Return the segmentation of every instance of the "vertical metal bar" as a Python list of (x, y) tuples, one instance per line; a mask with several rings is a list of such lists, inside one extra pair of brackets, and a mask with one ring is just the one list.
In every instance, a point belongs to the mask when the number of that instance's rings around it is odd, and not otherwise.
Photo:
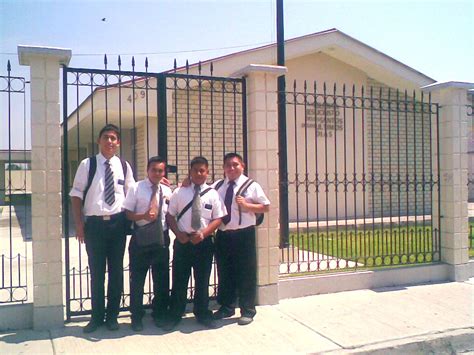
[[(214, 124), (214, 81), (212, 78), (210, 81), (210, 105), (211, 113), (210, 111), (211, 119), (211, 160), (215, 162), (215, 145)], [(215, 174), (215, 167), (213, 163), (212, 168), (212, 175), (214, 178)], [(213, 63), (211, 62), (210, 66), (211, 72), (211, 77), (213, 74)]]
[[(296, 218), (297, 227), (296, 230), (296, 240), (297, 244), (296, 248), (297, 258), (297, 268), (300, 272), (300, 252), (299, 254), (300, 246), (300, 239), (302, 239), (302, 236), (300, 232), (299, 204), (299, 168), (298, 153), (297, 120), (297, 106), (298, 94), (296, 88), (296, 81), (294, 81), (293, 92), (293, 97), (294, 103), (293, 107), (294, 121), (294, 136), (293, 138), (295, 143), (294, 146), (295, 175), (294, 179), (295, 183)], [(293, 244), (293, 249), (295, 249), (294, 242)]]
[(382, 136), (383, 138), (383, 108), (382, 104), (383, 98), (383, 92), (382, 87), (380, 87), (378, 100), (379, 102), (379, 107), (378, 107), (380, 123), (379, 124), (379, 157), (380, 179), (380, 206), (381, 232), (377, 235), (382, 237), (379, 239), (378, 237), (377, 250), (377, 256), (383, 256), (383, 249), (385, 236), (384, 229), (384, 210), (383, 206), (384, 202), (384, 189), (385, 185), (384, 183), (383, 160), (382, 162), (384, 150), (383, 149)]
[[(157, 102), (158, 124), (158, 155), (167, 161), (168, 159), (167, 141), (168, 133), (167, 128), (168, 124), (167, 119), (167, 102), (166, 95), (167, 97), (166, 78), (166, 74), (159, 74), (156, 78), (157, 82)], [(178, 162), (176, 159), (176, 165)]]
[(105, 101), (105, 116), (106, 122), (104, 123), (108, 124), (108, 83), (107, 64), (108, 64), (107, 57), (108, 56), (104, 55), (104, 64), (105, 68), (104, 79), (105, 93), (104, 91)]
[[(349, 250), (348, 239), (348, 226), (347, 222), (348, 216), (348, 190), (347, 167), (347, 161), (346, 124), (346, 86), (344, 83), (343, 88), (342, 99), (343, 121), (343, 175), (344, 197), (344, 236), (346, 255), (344, 256), (341, 249), (341, 257), (348, 260), (347, 251)], [(338, 122), (336, 120), (335, 125), (335, 135), (337, 131), (337, 126)], [(341, 248), (343, 242), (341, 239)], [(348, 267), (347, 263), (345, 267)]]
[(328, 142), (327, 119), (327, 95), (326, 82), (323, 85), (323, 91), (324, 99), (323, 103), (324, 121), (324, 134), (325, 158), (324, 162), (325, 170), (325, 218), (326, 226), (325, 228), (326, 232), (325, 236), (326, 242), (326, 258), (327, 268), (329, 268), (329, 207), (329, 185), (328, 162)]
[(69, 200), (67, 192), (69, 185), (69, 166), (68, 162), (69, 158), (68, 139), (68, 101), (67, 88), (68, 90), (67, 79), (68, 71), (66, 66), (63, 66), (62, 77), (63, 83), (63, 141), (62, 154), (63, 158), (62, 165), (62, 171), (63, 175), (62, 179), (63, 227), (63, 237), (65, 241), (65, 272), (66, 278), (65, 282), (66, 292), (66, 317), (67, 321), (71, 321), (70, 294), (70, 269), (69, 234)]
[(426, 225), (425, 217), (426, 213), (425, 204), (426, 203), (425, 198), (425, 186), (426, 182), (425, 175), (425, 126), (424, 122), (425, 118), (424, 111), (424, 94), (422, 91), (421, 96), (421, 119), (422, 141), (422, 147), (421, 151), (422, 159), (422, 234), (423, 248), (423, 252), (427, 252), (426, 233)]
[(241, 106), (242, 112), (242, 124), (243, 154), (244, 162), (247, 170), (248, 168), (248, 146), (247, 123), (247, 106), (246, 79), (242, 77), (241, 88), (242, 102)]
[(234, 146), (234, 152), (237, 152), (237, 118), (236, 103), (237, 105), (236, 98), (236, 91), (237, 83), (236, 81), (232, 81), (233, 95), (233, 125), (234, 129), (233, 130), (234, 136), (233, 134)]
[(12, 174), (11, 176), (12, 168), (12, 157), (11, 153), (12, 147), (12, 141), (11, 112), (11, 94), (12, 90), (11, 81), (11, 69), (10, 60), (7, 63), (7, 91), (8, 123), (8, 174), (9, 208), (9, 274), (10, 288), (9, 301), (13, 301), (12, 276), (13, 274), (12, 269), (13, 267), (12, 262), (13, 246), (12, 223)]
[[(356, 269), (358, 265), (359, 254), (361, 249), (356, 247), (361, 243), (361, 237), (358, 244), (358, 225), (357, 218), (358, 220), (357, 207), (357, 194), (358, 182), (357, 178), (356, 151), (357, 147), (356, 140), (356, 106), (355, 87), (355, 83), (352, 86), (352, 98), (351, 96), (352, 104), (352, 142), (353, 158), (352, 156), (353, 164), (353, 172), (352, 177), (353, 189), (354, 225), (354, 234), (355, 236), (354, 243), (352, 243), (352, 234), (350, 240), (350, 250), (354, 252), (350, 256), (354, 256), (356, 261), (355, 265)], [(364, 134), (364, 132), (361, 133)], [(362, 217), (365, 218), (365, 216)]]
[(402, 232), (401, 225), (401, 177), (400, 168), (401, 164), (400, 159), (400, 93), (398, 88), (396, 94), (396, 109), (397, 131), (397, 187), (398, 191), (397, 198), (397, 211), (398, 219), (396, 241), (398, 242), (398, 246), (400, 255), (400, 262), (403, 255), (404, 250), (404, 246), (401, 240), (401, 230)]
[(373, 88), (371, 85), (370, 90), (370, 108), (371, 130), (370, 128), (371, 136), (371, 182), (372, 194), (371, 198), (372, 202), (372, 254), (370, 248), (371, 245), (369, 243), (369, 254), (371, 255), (375, 254), (375, 185), (374, 162), (374, 148), (375, 150), (374, 143), (375, 145), (374, 138), (374, 113)]
[(340, 181), (339, 182), (338, 167), (337, 140), (336, 117), (336, 102), (337, 98), (336, 91), (336, 83), (334, 83), (333, 88), (333, 113), (332, 117), (333, 121), (334, 146), (334, 171), (335, 207), (336, 231), (335, 236), (336, 246), (336, 250), (334, 253), (334, 241), (332, 244), (332, 250), (333, 248), (332, 256), (336, 255), (336, 268), (339, 268), (339, 261), (340, 257), (338, 248), (340, 247), (338, 242), (339, 238), (339, 212), (338, 193)]
[[(440, 153), (439, 132), (439, 104), (435, 104), (436, 108), (436, 137), (435, 137), (437, 144), (436, 143), (437, 155), (437, 176), (438, 198), (438, 234), (436, 239), (437, 243), (437, 250), (439, 250), (439, 260), (441, 260), (442, 255), (440, 245), (440, 240), (442, 236), (441, 233), (441, 197), (440, 174), (440, 156), (439, 151)], [(431, 102), (431, 93), (430, 95), (430, 104)]]
[(133, 131), (134, 133), (132, 138), (133, 154), (133, 166), (134, 176), (136, 179), (138, 175), (137, 168), (137, 138), (136, 115), (136, 108), (135, 95), (136, 85), (135, 80), (136, 82), (135, 73), (135, 60), (133, 55), (132, 57), (132, 93), (131, 97), (132, 107), (132, 121)]
[(226, 83), (223, 81), (219, 83), (221, 83), (222, 104), (222, 135), (223, 141), (222, 140), (223, 157), (226, 153), (226, 131), (225, 126), (226, 128), (226, 122), (225, 103), (225, 87)]
[(317, 100), (318, 96), (317, 91), (317, 84), (315, 80), (313, 89), (314, 95), (314, 101), (315, 123), (315, 169), (316, 201), (316, 240), (317, 270), (321, 269), (320, 268), (320, 257), (321, 253), (320, 232), (319, 204), (319, 188), (320, 186), (319, 173), (318, 150), (319, 152), (318, 145), (319, 141), (318, 137), (319, 129), (319, 124), (317, 115), (318, 111), (318, 107)]
[(309, 272), (310, 268), (310, 256), (309, 258), (310, 250), (310, 241), (309, 218), (309, 184), (308, 161), (308, 126), (307, 103), (308, 98), (307, 87), (307, 83), (305, 79), (304, 84), (304, 134), (305, 132), (304, 141), (305, 149), (304, 147), (305, 170), (305, 176), (304, 180), (305, 186), (305, 194), (306, 232), (307, 269)]
[(415, 226), (414, 231), (415, 241), (414, 239), (415, 255), (415, 259), (419, 251), (418, 234), (418, 226), (417, 222), (418, 218), (418, 195), (418, 185), (417, 162), (417, 145), (416, 122), (416, 94), (413, 90), (413, 161), (414, 183), (414, 197), (415, 199), (414, 206)]
[[(119, 55), (118, 57), (118, 68), (120, 72), (118, 75), (118, 104), (119, 126), (119, 130), (122, 135), (122, 84), (121, 63), (121, 59)], [(123, 156), (123, 146), (121, 143), (119, 147), (120, 155), (122, 158)]]
[[(279, 166), (279, 195), (280, 207), (279, 211), (280, 225), (280, 248), (289, 245), (289, 233), (288, 188), (288, 176), (287, 153), (287, 141), (285, 93), (286, 89), (285, 76), (283, 75), (278, 77), (278, 82), (277, 86), (278, 90), (278, 144)], [(277, 64), (281, 66), (285, 66), (284, 33), (284, 21), (283, 0), (277, 0), (277, 12), (276, 16), (277, 24)]]
[(404, 103), (405, 125), (405, 158), (406, 188), (406, 230), (405, 239), (407, 254), (407, 260), (409, 259), (409, 255), (411, 251), (410, 243), (409, 239), (410, 235), (409, 230), (409, 217), (410, 213), (409, 208), (409, 201), (410, 181), (409, 170), (408, 151), (409, 153), (408, 144), (409, 137), (408, 134), (408, 102), (407, 89), (404, 92)]
[[(198, 77), (198, 101), (199, 127), (199, 137), (202, 137), (202, 79)], [(203, 155), (202, 150), (202, 143), (200, 143), (199, 148), (199, 155), (201, 156)], [(199, 62), (198, 66), (198, 70), (200, 76), (201, 74), (201, 62)], [(212, 166), (214, 166), (216, 162), (212, 161)], [(214, 180), (214, 175), (213, 177), (213, 182)]]
[(390, 264), (392, 263), (393, 257), (396, 251), (393, 247), (393, 236), (392, 205), (392, 146), (392, 142), (391, 138), (392, 132), (391, 128), (392, 124), (392, 118), (391, 114), (392, 110), (391, 103), (391, 90), (389, 87), (388, 92), (388, 127), (389, 143), (388, 147), (389, 155), (389, 179), (388, 183), (389, 187), (389, 216), (390, 220), (389, 231), (389, 244), (386, 245), (386, 249), (387, 253), (390, 257)]
[[(363, 197), (363, 234), (364, 256), (364, 263), (366, 264), (368, 255), (367, 248), (369, 243), (368, 241), (366, 227), (366, 190), (367, 182), (366, 169), (365, 138), (366, 134), (365, 129), (365, 98), (364, 85), (361, 88), (361, 96), (362, 108), (361, 106), (362, 120), (361, 124), (362, 126), (361, 132), (362, 140), (362, 167), (363, 171), (362, 175)], [(362, 245), (360, 249), (362, 253)]]
[[(149, 114), (149, 98), (148, 93), (149, 81), (149, 77), (147, 74), (145, 77), (145, 110), (146, 132), (146, 157), (147, 162), (150, 157), (150, 134), (149, 123), (150, 119)], [(148, 75), (148, 60), (146, 57), (145, 62), (145, 70)], [(143, 89), (140, 93), (140, 98), (142, 95)]]
[[(191, 148), (189, 143), (190, 141), (190, 88), (190, 81), (189, 76), (186, 76), (185, 80), (186, 86), (186, 115), (187, 121), (186, 119), (187, 135), (188, 142), (187, 147), (187, 161), (188, 163), (191, 159)], [(189, 74), (189, 64), (187, 60), (186, 63), (186, 73)]]

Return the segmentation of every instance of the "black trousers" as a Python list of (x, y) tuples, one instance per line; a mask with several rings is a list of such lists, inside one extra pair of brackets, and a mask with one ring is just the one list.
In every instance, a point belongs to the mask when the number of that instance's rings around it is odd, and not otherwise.
[(172, 288), (170, 304), (170, 316), (176, 318), (181, 318), (185, 311), (187, 300), (187, 291), (189, 278), (191, 274), (191, 269), (193, 269), (193, 274), (195, 283), (194, 302), (193, 312), (196, 317), (202, 319), (211, 317), (212, 313), (209, 309), (209, 279), (211, 271), (213, 254), (213, 242), (211, 238), (207, 238), (195, 246), (191, 243), (182, 244), (176, 239), (173, 247), (174, 253), (172, 267)]
[(152, 314), (153, 318), (162, 318), (167, 314), (169, 299), (169, 232), (165, 230), (164, 234), (165, 246), (160, 246), (142, 247), (138, 246), (133, 235), (129, 245), (130, 273), (130, 309), (132, 320), (141, 319), (145, 313), (143, 307), (144, 286), (147, 273), (151, 266), (151, 274), (153, 282), (153, 289)]
[[(119, 313), (121, 296), (123, 289), (123, 260), (126, 242), (126, 233), (125, 235), (126, 219), (124, 213), (121, 213), (110, 220), (106, 221), (94, 218), (87, 218), (85, 225), (85, 242), (91, 276), (91, 291), (92, 313), (92, 320), (98, 322), (104, 321), (104, 315), (106, 319), (116, 319)], [(107, 306), (105, 309), (105, 293), (104, 286), (105, 280), (106, 264), (108, 272), (107, 301)]]
[(253, 317), (256, 313), (255, 305), (256, 301), (256, 281), (257, 283), (256, 270), (257, 265), (256, 256), (256, 245), (255, 226), (228, 232), (217, 231), (215, 246), (216, 248), (216, 259), (219, 283), (217, 300), (220, 305), (230, 310), (234, 310), (237, 304), (237, 298), (241, 312), (241, 316)]

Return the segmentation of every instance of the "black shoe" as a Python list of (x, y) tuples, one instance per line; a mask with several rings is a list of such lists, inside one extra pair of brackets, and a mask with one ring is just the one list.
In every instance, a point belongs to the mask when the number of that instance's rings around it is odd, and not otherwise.
[(253, 318), (251, 317), (245, 316), (241, 316), (238, 320), (238, 325), (247, 325), (253, 322)]
[(137, 320), (132, 320), (131, 325), (132, 330), (136, 332), (139, 332), (143, 330), (143, 324), (141, 319), (135, 319)]
[(83, 333), (91, 333), (96, 331), (103, 323), (104, 322), (99, 322), (91, 320), (83, 329)]
[(205, 317), (207, 318), (198, 318), (196, 319), (198, 323), (203, 325), (207, 328), (211, 329), (215, 329), (217, 326), (214, 320), (210, 317)]
[(227, 308), (222, 307), (217, 311), (212, 314), (213, 319), (217, 320), (225, 318), (231, 317), (235, 314), (235, 310), (230, 310)]
[(175, 329), (181, 321), (181, 318), (171, 318), (163, 327), (162, 329), (166, 331), (171, 331)]
[(165, 317), (156, 317), (158, 318), (153, 318), (153, 321), (156, 327), (161, 328), (163, 328), (167, 323), (167, 321)]
[(117, 321), (117, 319), (113, 318), (115, 319), (108, 319), (105, 324), (106, 324), (106, 328), (110, 331), (114, 331), (119, 330), (119, 325)]

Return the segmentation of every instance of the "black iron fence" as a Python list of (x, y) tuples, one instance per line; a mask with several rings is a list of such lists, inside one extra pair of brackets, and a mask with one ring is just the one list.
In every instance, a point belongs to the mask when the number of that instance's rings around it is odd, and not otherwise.
[[(200, 65), (196, 68), (185, 67), (164, 73), (148, 73), (148, 62), (145, 60), (145, 71), (137, 71), (132, 58), (132, 71), (122, 70), (120, 56), (117, 70), (109, 70), (105, 56), (105, 70), (63, 68), (63, 101), (64, 175), (63, 196), (66, 278), (66, 303), (67, 317), (90, 313), (90, 277), (85, 248), (75, 241), (68, 195), (77, 167), (81, 160), (97, 153), (96, 140), (100, 129), (107, 123), (115, 123), (121, 130), (120, 156), (130, 162), (137, 180), (146, 178), (146, 166), (148, 158), (158, 154), (167, 159), (170, 168), (167, 176), (174, 186), (188, 175), (189, 162), (195, 155), (202, 155), (209, 159), (210, 182), (222, 177), (223, 155), (234, 150), (246, 157), (245, 80), (215, 77), (211, 71), (208, 76), (201, 73)], [(124, 309), (129, 306), (128, 265), (125, 270), (125, 288), (122, 305)], [(213, 267), (210, 285), (210, 295), (215, 298), (217, 289), (217, 273)], [(152, 290), (151, 283), (147, 281), (145, 296), (151, 306)], [(192, 301), (194, 290), (191, 278), (187, 297)], [(197, 75), (188, 74), (191, 69), (197, 69)], [(128, 264), (128, 252), (126, 252), (125, 265)]]
[(369, 88), (341, 87), (305, 83), (298, 87), (295, 81), (292, 92), (286, 92), (288, 156), (288, 178), (283, 183), (289, 190), (289, 235), (282, 240), (280, 273), (285, 274), (366, 268), (440, 261), (439, 183), (438, 156), (438, 105), (424, 94), (400, 92), (371, 80)]
[(31, 253), (31, 201), (30, 178), (30, 151), (26, 149), (26, 133), (27, 129), (25, 97), (28, 82), (24, 78), (11, 75), (11, 66), (9, 61), (7, 67), (7, 75), (0, 77), (0, 194), (0, 303), (26, 302), (29, 296), (28, 289), (31, 285), (29, 268), (31, 264), (31, 257), (27, 256)]

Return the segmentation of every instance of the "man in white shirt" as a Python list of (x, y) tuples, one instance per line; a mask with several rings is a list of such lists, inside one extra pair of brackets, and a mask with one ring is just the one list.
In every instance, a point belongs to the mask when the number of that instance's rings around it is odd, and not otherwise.
[[(94, 157), (84, 159), (78, 167), (70, 194), (72, 205), (72, 211), (76, 229), (76, 238), (81, 244), (85, 242), (91, 276), (91, 292), (92, 314), (90, 322), (82, 330), (86, 333), (93, 332), (105, 322), (108, 330), (119, 330), (117, 319), (123, 287), (123, 259), (126, 241), (126, 231), (127, 221), (122, 207), (128, 188), (135, 183), (130, 165), (115, 155), (120, 143), (120, 132), (117, 126), (109, 124), (101, 129), (97, 142), (99, 146), (99, 153)], [(108, 281), (107, 308), (105, 308), (105, 293), (104, 288), (106, 264), (108, 272)], [(95, 166), (95, 173), (89, 186), (89, 169)]]
[(211, 271), (213, 254), (213, 243), (211, 238), (212, 234), (221, 223), (221, 218), (226, 215), (226, 209), (217, 192), (206, 184), (208, 173), (208, 161), (203, 157), (195, 157), (190, 163), (190, 173), (191, 185), (179, 188), (172, 194), (166, 219), (170, 228), (176, 236), (174, 243), (174, 249), (172, 269), (172, 289), (170, 303), (170, 320), (164, 329), (171, 330), (177, 326), (185, 310), (187, 299), (187, 286), (192, 268), (195, 281), (194, 304), (193, 312), (198, 322), (209, 328), (215, 327), (212, 317), (212, 313), (209, 309), (209, 279)]
[[(127, 218), (135, 222), (135, 228), (129, 246), (130, 274), (130, 298), (131, 326), (134, 331), (139, 331), (143, 330), (142, 318), (145, 313), (143, 309), (143, 296), (145, 279), (150, 266), (152, 270), (153, 290), (154, 297), (152, 302), (153, 306), (152, 316), (157, 326), (163, 326), (168, 307), (169, 295), (169, 233), (165, 218), (172, 192), (169, 187), (161, 183), (166, 173), (166, 163), (163, 158), (156, 156), (149, 159), (147, 165), (147, 178), (135, 184), (128, 192), (124, 205), (126, 212)], [(153, 233), (142, 241), (139, 233), (140, 229), (145, 233)]]
[[(216, 258), (219, 282), (217, 300), (221, 307), (213, 316), (215, 320), (234, 316), (237, 302), (240, 308), (241, 315), (238, 321), (238, 325), (246, 325), (252, 322), (256, 312), (256, 272), (257, 268), (256, 255), (256, 237), (255, 233), (256, 213), (269, 212), (270, 203), (263, 190), (257, 182), (249, 180), (244, 174), (245, 165), (241, 156), (236, 153), (227, 153), (224, 158), (224, 168), (225, 178), (222, 184), (217, 182), (213, 185), (217, 190), (219, 194), (224, 201), (228, 214), (223, 218), (216, 235)], [(244, 184), (248, 184), (246, 190), (240, 189)]]

